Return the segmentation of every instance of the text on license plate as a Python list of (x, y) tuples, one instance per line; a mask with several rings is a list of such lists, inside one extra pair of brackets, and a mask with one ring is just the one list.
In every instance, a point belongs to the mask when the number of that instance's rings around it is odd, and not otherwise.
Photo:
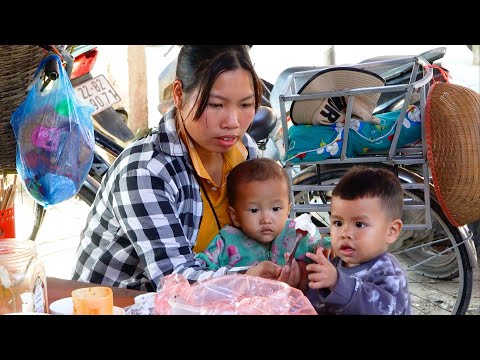
[(74, 89), (78, 98), (87, 102), (94, 106), (95, 110), (92, 114), (93, 115), (100, 112), (110, 106), (120, 101), (121, 98), (103, 75), (100, 75), (83, 83), (74, 87)]

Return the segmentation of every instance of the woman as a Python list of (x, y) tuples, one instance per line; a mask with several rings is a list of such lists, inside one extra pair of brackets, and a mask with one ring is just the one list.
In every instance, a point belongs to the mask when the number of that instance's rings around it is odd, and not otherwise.
[[(225, 182), (227, 173), (240, 162), (257, 156), (258, 150), (254, 141), (246, 132), (260, 104), (262, 88), (261, 83), (253, 68), (246, 46), (194, 46), (184, 45), (179, 53), (175, 80), (172, 87), (174, 106), (160, 121), (158, 131), (129, 145), (116, 160), (103, 179), (81, 236), (73, 279), (87, 282), (156, 292), (161, 277), (173, 273), (183, 274), (189, 281), (198, 281), (228, 273), (229, 267), (223, 267), (215, 271), (207, 271), (194, 258), (194, 251), (202, 251), (222, 226), (232, 223), (227, 211), (228, 205)], [(294, 286), (300, 278), (298, 264), (282, 268), (268, 260), (249, 269), (246, 274), (282, 280)]]

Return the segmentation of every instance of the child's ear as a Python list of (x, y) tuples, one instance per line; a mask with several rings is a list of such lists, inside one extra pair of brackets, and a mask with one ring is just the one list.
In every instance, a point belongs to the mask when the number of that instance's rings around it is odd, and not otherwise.
[(231, 206), (229, 206), (228, 209), (228, 211), (233, 222), (235, 226), (239, 228), (241, 227), (239, 222), (237, 216), (235, 209)]
[(401, 230), (403, 226), (403, 223), (401, 219), (394, 219), (390, 224), (389, 228), (387, 232), (387, 244), (391, 244), (395, 242), (400, 233)]

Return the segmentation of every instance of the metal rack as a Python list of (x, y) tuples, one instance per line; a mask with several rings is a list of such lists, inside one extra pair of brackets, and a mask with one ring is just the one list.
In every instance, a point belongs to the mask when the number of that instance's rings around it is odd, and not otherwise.
[[(279, 94), (279, 105), (283, 130), (283, 142), (287, 148), (289, 141), (288, 137), (287, 102), (327, 98), (341, 96), (345, 97), (347, 103), (344, 135), (340, 158), (312, 162), (302, 161), (301, 166), (316, 165), (328, 165), (332, 166), (350, 164), (382, 163), (393, 167), (413, 165), (421, 166), (422, 183), (402, 183), (403, 189), (417, 189), (424, 192), (424, 201), (419, 200), (405, 199), (404, 210), (425, 211), (425, 223), (404, 224), (403, 230), (430, 230), (432, 226), (430, 198), (429, 170), (427, 157), (426, 138), (424, 119), (426, 100), (430, 81), (433, 76), (433, 70), (425, 59), (415, 56), (349, 65), (351, 67), (368, 70), (379, 74), (386, 80), (392, 77), (392, 67), (396, 69), (404, 69), (406, 74), (410, 73), (409, 84), (387, 85), (380, 87), (358, 88), (354, 89), (306, 94), (298, 94), (298, 90), (314, 75), (318, 72), (336, 66), (320, 67), (313, 70), (294, 72), (288, 76)], [(347, 150), (353, 105), (356, 95), (386, 92), (401, 92), (404, 96), (404, 102), (396, 123), (396, 130), (390, 147), (387, 152), (353, 157), (347, 157)], [(412, 96), (413, 92), (419, 92), (422, 121), (421, 126), (421, 142), (417, 146), (397, 148), (403, 120)], [(291, 198), (294, 199), (294, 193), (301, 191), (328, 191), (333, 189), (335, 185), (298, 185), (293, 183), (293, 167), (300, 165), (286, 160), (284, 165), (290, 180), (291, 190)], [(294, 203), (291, 210), (291, 216), (295, 217), (295, 213), (310, 212), (330, 212), (330, 204), (326, 203), (308, 204), (298, 204)], [(322, 228), (322, 232), (328, 232), (329, 228)], [(416, 80), (420, 70), (422, 77)]]

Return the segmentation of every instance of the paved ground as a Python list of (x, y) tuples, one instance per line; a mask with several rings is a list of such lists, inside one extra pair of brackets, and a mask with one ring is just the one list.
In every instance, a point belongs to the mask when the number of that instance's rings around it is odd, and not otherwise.
[[(47, 276), (57, 277), (66, 279), (71, 278), (71, 270), (74, 263), (74, 254), (79, 242), (79, 234), (85, 223), (87, 214), (89, 209), (86, 203), (75, 197), (49, 209), (46, 213), (43, 224), (37, 236), (36, 241), (39, 254), (42, 258), (46, 269)], [(33, 201), (27, 193), (23, 192), (19, 188), (16, 198), (15, 210), (16, 220), (16, 238), (28, 238), (30, 234), (33, 224)]]

